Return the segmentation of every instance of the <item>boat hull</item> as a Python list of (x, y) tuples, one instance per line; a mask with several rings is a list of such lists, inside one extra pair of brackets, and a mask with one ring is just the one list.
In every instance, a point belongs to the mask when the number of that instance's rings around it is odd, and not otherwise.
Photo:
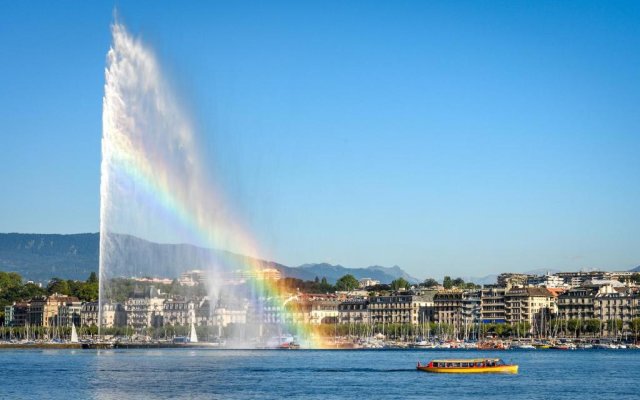
[(501, 365), (503, 366), (485, 367), (478, 367), (456, 368), (444, 368), (424, 366), (418, 366), (417, 369), (425, 372), (434, 373), (443, 373), (466, 374), (491, 373), (518, 374), (518, 365)]

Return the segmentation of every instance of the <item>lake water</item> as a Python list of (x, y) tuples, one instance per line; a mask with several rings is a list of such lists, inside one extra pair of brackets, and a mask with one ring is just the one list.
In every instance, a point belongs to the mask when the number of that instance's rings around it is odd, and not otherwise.
[[(316, 399), (415, 399), (436, 398), (477, 399), (490, 398), (531, 399), (591, 399), (595, 398), (640, 399), (640, 350), (602, 350), (568, 351), (541, 350), (500, 352), (412, 350), (326, 351), (297, 350), (289, 351), (162, 349), (157, 350), (1, 350), (2, 376), (0, 399), (163, 399), (176, 398), (199, 399), (279, 399), (283, 398)], [(424, 362), (434, 358), (470, 358), (475, 357), (498, 357), (520, 365), (520, 373), (516, 375), (454, 375), (432, 374), (416, 371), (415, 366), (418, 360)]]

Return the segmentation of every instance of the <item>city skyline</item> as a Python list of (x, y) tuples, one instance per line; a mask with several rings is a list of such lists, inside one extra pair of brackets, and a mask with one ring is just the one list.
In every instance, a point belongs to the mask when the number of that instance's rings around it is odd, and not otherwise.
[[(134, 35), (152, 46), (194, 121), (210, 172), (267, 253), (258, 256), (291, 265), (322, 261), (353, 267), (398, 265), (414, 276), (481, 276), (522, 266), (522, 270), (600, 268), (627, 270), (640, 264), (639, 233), (640, 176), (638, 118), (632, 106), (640, 99), (638, 5), (633, 3), (565, 5), (545, 2), (543, 19), (539, 9), (514, 8), (491, 2), (489, 6), (409, 3), (360, 9), (354, 4), (307, 5), (279, 3), (270, 7), (212, 4), (205, 10), (185, 10), (172, 5), (148, 14), (145, 5), (123, 2), (117, 11)], [(109, 46), (112, 5), (77, 4), (67, 8), (43, 3), (35, 12), (28, 5), (12, 4), (0, 19), (0, 83), (6, 90), (0, 98), (0, 187), (0, 232), (64, 233), (98, 231), (101, 114), (105, 54)]]

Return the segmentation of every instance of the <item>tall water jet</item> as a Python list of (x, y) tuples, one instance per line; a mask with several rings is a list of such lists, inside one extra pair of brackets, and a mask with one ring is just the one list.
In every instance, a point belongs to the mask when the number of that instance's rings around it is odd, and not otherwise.
[[(201, 162), (193, 128), (162, 73), (155, 55), (138, 39), (133, 37), (120, 22), (112, 24), (112, 46), (108, 52), (104, 86), (102, 150), (100, 197), (100, 253), (99, 260), (100, 280), (98, 316), (99, 327), (113, 324), (113, 317), (105, 315), (105, 310), (113, 311), (116, 302), (122, 300), (123, 293), (113, 284), (117, 278), (153, 276), (155, 272), (161, 272), (174, 278), (178, 269), (188, 265), (175, 265), (173, 271), (154, 271), (162, 260), (147, 247), (142, 246), (140, 238), (154, 242), (173, 243), (187, 243), (209, 248), (214, 247), (251, 255), (256, 249), (249, 237), (232, 217), (222, 201), (220, 193), (210, 185)], [(215, 294), (218, 287), (216, 272), (225, 261), (211, 255), (206, 265), (209, 281), (209, 294)], [(188, 263), (190, 259), (181, 259), (180, 254), (164, 254), (173, 260), (173, 264)]]
[[(264, 278), (264, 263), (256, 257), (263, 255), (247, 231), (229, 209), (219, 190), (211, 185), (200, 157), (193, 127), (166, 80), (152, 51), (138, 39), (131, 36), (120, 22), (115, 22), (112, 27), (113, 43), (108, 53), (103, 104), (103, 124), (100, 199), (100, 234), (98, 328), (132, 326), (142, 332), (148, 326), (164, 324), (163, 306), (174, 299), (152, 295), (152, 288), (145, 286), (149, 293), (140, 295), (140, 304), (136, 302), (136, 289), (131, 278), (153, 277), (174, 279), (186, 269), (205, 269), (207, 280), (209, 323), (214, 325), (214, 319), (224, 320), (224, 311), (230, 303), (243, 304), (246, 317), (242, 336), (248, 337), (247, 330), (264, 334), (263, 323), (270, 324), (271, 331), (297, 333), (312, 336), (311, 329), (281, 315), (274, 318), (262, 312), (266, 309), (283, 311), (290, 294), (281, 292), (281, 288), (274, 282)], [(242, 277), (250, 277), (246, 284), (221, 292), (221, 271), (238, 271)], [(135, 309), (139, 307), (158, 310), (159, 321), (155, 320), (155, 313), (141, 321)], [(160, 247), (148, 241), (175, 244)], [(254, 316), (252, 328), (248, 326), (250, 314)], [(197, 248), (177, 244), (184, 243), (201, 246)], [(200, 310), (207, 309), (204, 298)], [(193, 322), (196, 316), (192, 314), (187, 324)], [(219, 333), (222, 325), (216, 322)]]

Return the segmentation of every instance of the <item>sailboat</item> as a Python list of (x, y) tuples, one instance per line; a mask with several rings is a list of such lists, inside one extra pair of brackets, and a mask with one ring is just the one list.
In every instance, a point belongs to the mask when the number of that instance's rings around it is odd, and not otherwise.
[(76, 329), (75, 324), (72, 324), (71, 340), (69, 341), (72, 343), (77, 343), (79, 342), (77, 333)]
[(191, 326), (191, 330), (189, 340), (190, 343), (198, 343), (198, 340), (195, 327), (192, 321)]

